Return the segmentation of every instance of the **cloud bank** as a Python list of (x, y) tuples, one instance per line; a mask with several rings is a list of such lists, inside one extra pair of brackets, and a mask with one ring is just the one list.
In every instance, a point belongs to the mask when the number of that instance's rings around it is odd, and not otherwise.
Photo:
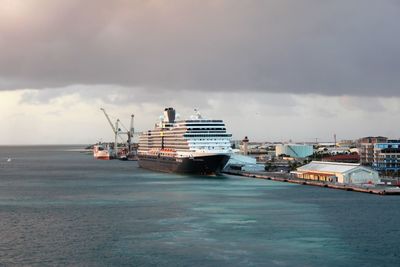
[(157, 93), (178, 94), (184, 90), (199, 92), (257, 92), (332, 95), (376, 96), (400, 96), (400, 27), (400, 4), (393, 0), (343, 0), (331, 1), (309, 0), (244, 0), (171, 0), (167, 1), (149, 0), (103, 0), (69, 1), (47, 0), (38, 1), (30, 0), (3, 0), (0, 6), (0, 90), (29, 88), (38, 89), (62, 87), (79, 84), (95, 86), (100, 85), (112, 85), (130, 88), (142, 88)]
[(315, 141), (315, 137), (322, 141), (333, 141), (333, 134), (336, 133), (338, 140), (358, 138), (367, 135), (382, 135), (398, 139), (399, 126), (392, 122), (397, 120), (400, 109), (400, 98), (375, 97), (373, 105), (368, 105), (372, 98), (368, 97), (300, 95), (291, 94), (250, 92), (245, 99), (242, 93), (211, 92), (206, 94), (202, 92), (185, 92), (184, 101), (178, 99), (162, 100), (143, 94), (141, 89), (131, 89), (142, 96), (142, 100), (134, 98), (130, 101), (121, 103), (116, 96), (123, 94), (126, 89), (120, 88), (99, 94), (101, 87), (91, 88), (84, 91), (79, 85), (62, 89), (20, 90), (0, 92), (0, 121), (4, 126), (0, 132), (0, 144), (52, 144), (93, 143), (101, 140), (108, 141), (113, 140), (113, 134), (103, 114), (99, 108), (104, 106), (114, 122), (119, 117), (124, 125), (128, 127), (131, 114), (135, 114), (135, 129), (139, 132), (153, 128), (165, 106), (174, 106), (183, 119), (193, 114), (193, 108), (198, 108), (205, 117), (224, 120), (234, 139), (239, 140), (248, 135), (252, 141)]

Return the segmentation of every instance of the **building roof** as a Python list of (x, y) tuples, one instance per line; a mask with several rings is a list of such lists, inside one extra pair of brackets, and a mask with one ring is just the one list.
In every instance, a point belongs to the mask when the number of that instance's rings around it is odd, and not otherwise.
[(285, 146), (300, 147), (310, 147), (314, 146), (312, 144), (308, 144), (302, 143), (301, 144), (297, 143), (285, 143), (281, 144), (277, 144), (278, 147), (278, 145), (281, 146)]
[(324, 161), (333, 162), (341, 162), (339, 161), (347, 162), (351, 161), (358, 162), (360, 161), (360, 155), (358, 154), (339, 154), (341, 155), (336, 155), (325, 157), (323, 159)]
[(256, 164), (256, 158), (248, 156), (235, 153), (233, 153), (230, 158), (227, 164), (245, 164), (243, 165), (250, 164)]
[(360, 167), (360, 164), (347, 163), (329, 162), (312, 161), (308, 164), (298, 168), (297, 171), (306, 172), (320, 172), (339, 173), (344, 173), (356, 168)]

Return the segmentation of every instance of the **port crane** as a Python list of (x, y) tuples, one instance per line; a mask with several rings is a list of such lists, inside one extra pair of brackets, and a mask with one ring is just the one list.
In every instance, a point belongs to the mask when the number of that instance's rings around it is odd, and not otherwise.
[(127, 140), (128, 147), (129, 151), (130, 154), (131, 150), (132, 139), (136, 134), (134, 130), (134, 116), (132, 113), (130, 122), (130, 126), (129, 130), (127, 129), (121, 121), (119, 121), (121, 125), (125, 130), (125, 132), (121, 132), (121, 134), (127, 134), (128, 139)]
[[(117, 119), (114, 124), (111, 120), (109, 116), (104, 108), (100, 108), (100, 109), (104, 114), (108, 122), (111, 127), (114, 134), (114, 148), (113, 155), (116, 159), (118, 155), (118, 137), (122, 139), (120, 136), (122, 134), (127, 134), (128, 136), (127, 145), (128, 143), (128, 149), (129, 155), (131, 152), (131, 144), (132, 138), (134, 135), (134, 116), (133, 114), (131, 115), (130, 128), (129, 130), (126, 129), (122, 123), (117, 117)], [(125, 128), (126, 132), (121, 131), (119, 127), (120, 124)]]

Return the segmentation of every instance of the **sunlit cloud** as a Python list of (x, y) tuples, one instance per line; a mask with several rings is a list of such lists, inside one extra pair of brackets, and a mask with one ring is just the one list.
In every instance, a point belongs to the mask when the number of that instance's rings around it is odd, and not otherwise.
[[(24, 90), (0, 92), (0, 120), (5, 126), (0, 133), (0, 144), (12, 143), (16, 144), (25, 143), (92, 143), (101, 140), (112, 140), (112, 133), (100, 109), (104, 106), (114, 121), (118, 117), (127, 126), (131, 114), (135, 114), (135, 128), (139, 131), (144, 131), (153, 127), (164, 107), (174, 106), (183, 119), (193, 114), (193, 109), (198, 108), (205, 117), (224, 119), (229, 130), (235, 139), (240, 139), (247, 135), (251, 140), (264, 141), (312, 141), (316, 138), (329, 141), (335, 132), (342, 139), (355, 138), (365, 135), (386, 135), (394, 138), (398, 136), (400, 127), (392, 122), (397, 120), (397, 115), (400, 110), (400, 98), (374, 98), (374, 103), (382, 103), (378, 111), (369, 108), (359, 97), (345, 97), (267, 93), (225, 93), (217, 92), (204, 94), (203, 92), (181, 91), (179, 98), (168, 98), (168, 93), (155, 97), (152, 92), (147, 93), (139, 88), (135, 89), (121, 88), (108, 89), (104, 87), (104, 92), (97, 86), (93, 88), (78, 86), (69, 88), (34, 90)], [(118, 101), (109, 95), (129, 99), (129, 101)], [(141, 95), (137, 98), (130, 95)]]

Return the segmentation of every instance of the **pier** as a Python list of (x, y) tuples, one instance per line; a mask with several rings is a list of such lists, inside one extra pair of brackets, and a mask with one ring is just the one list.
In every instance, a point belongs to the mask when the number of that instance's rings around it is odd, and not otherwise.
[(295, 177), (289, 173), (262, 172), (248, 172), (232, 170), (227, 170), (222, 172), (231, 175), (242, 176), (250, 178), (262, 179), (276, 181), (281, 182), (285, 182), (303, 185), (316, 186), (328, 188), (335, 189), (365, 193), (381, 195), (400, 195), (400, 187), (380, 186), (364, 186), (353, 184), (344, 184), (320, 181), (301, 179)]

